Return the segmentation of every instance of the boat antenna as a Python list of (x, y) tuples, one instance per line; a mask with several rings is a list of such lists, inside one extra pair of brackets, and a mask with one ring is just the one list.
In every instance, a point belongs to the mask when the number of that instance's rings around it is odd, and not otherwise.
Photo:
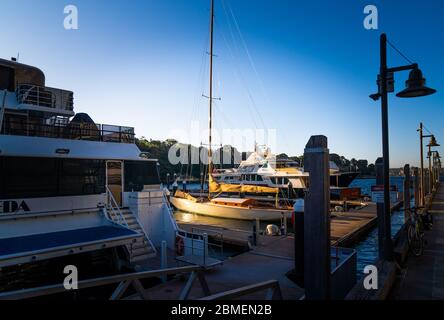
[[(214, 22), (214, 0), (211, 0), (210, 19), (210, 50), (209, 54), (210, 58), (209, 79), (209, 137), (208, 160), (208, 170), (209, 182), (210, 180), (210, 176), (212, 172), (212, 166), (213, 168), (212, 159), (212, 124), (213, 90), (213, 44)], [(210, 198), (211, 194), (210, 193), (210, 188), (208, 188), (208, 197)]]

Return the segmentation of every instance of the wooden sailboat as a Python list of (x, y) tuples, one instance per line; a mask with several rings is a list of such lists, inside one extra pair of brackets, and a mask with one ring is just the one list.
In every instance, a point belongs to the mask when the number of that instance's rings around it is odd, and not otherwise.
[[(217, 183), (212, 176), (213, 167), (212, 158), (212, 130), (213, 84), (213, 42), (214, 20), (214, 0), (211, 0), (210, 21), (210, 51), (209, 88), (209, 124), (208, 173), (209, 189), (208, 198), (196, 198), (185, 192), (181, 191), (177, 191), (170, 199), (173, 206), (180, 210), (192, 213), (223, 218), (246, 220), (253, 220), (257, 219), (266, 220), (279, 220), (285, 215), (289, 218), (292, 212), (292, 207), (288, 206), (279, 206), (278, 197), (279, 189), (267, 187), (247, 185), (240, 185)], [(212, 198), (212, 194), (228, 194), (235, 194), (254, 193), (269, 193), (276, 194), (276, 201), (275, 205), (269, 203), (247, 198), (217, 197)]]

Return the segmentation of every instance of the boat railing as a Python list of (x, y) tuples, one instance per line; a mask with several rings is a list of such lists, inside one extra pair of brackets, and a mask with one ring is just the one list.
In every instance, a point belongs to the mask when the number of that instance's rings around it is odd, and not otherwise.
[(108, 186), (106, 186), (107, 206), (107, 211), (110, 216), (111, 220), (124, 227), (129, 228), (128, 224), (120, 208), (111, 191)]
[(73, 92), (65, 90), (55, 88), (39, 86), (30, 84), (18, 84), (16, 91), (16, 96), (19, 104), (31, 105), (36, 106), (62, 110), (65, 111), (73, 111)]
[[(208, 239), (207, 241), (207, 245), (210, 250), (211, 248), (213, 252), (219, 251), (217, 254), (221, 257), (223, 257), (224, 251), (224, 246), (223, 248), (224, 241), (223, 234), (224, 233), (213, 230), (209, 230), (201, 228), (193, 227), (192, 229), (192, 233), (194, 234), (207, 235)], [(208, 256), (209, 255), (211, 254), (207, 252)], [(194, 242), (193, 240), (192, 243)]]
[(74, 140), (80, 140), (125, 143), (135, 143), (135, 137), (134, 128), (114, 125), (110, 125), (91, 123), (79, 123), (73, 122), (67, 123), (46, 123), (41, 119), (31, 119), (5, 116), (2, 123), (0, 133), (6, 135), (31, 136), (51, 138), (56, 138)]

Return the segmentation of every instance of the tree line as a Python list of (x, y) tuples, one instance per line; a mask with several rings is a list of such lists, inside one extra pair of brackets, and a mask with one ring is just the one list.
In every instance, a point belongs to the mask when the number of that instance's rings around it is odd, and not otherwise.
[[(164, 141), (148, 139), (142, 137), (136, 140), (136, 144), (143, 153), (148, 153), (149, 157), (157, 159), (160, 165), (160, 177), (164, 182), (168, 174), (171, 182), (175, 174), (178, 177), (184, 177), (199, 180), (202, 172), (207, 170), (205, 159), (197, 161), (200, 163), (188, 164), (172, 164), (168, 158), (171, 147), (175, 146), (180, 146), (182, 150), (188, 150), (190, 160), (192, 152), (196, 152), (205, 156), (208, 151), (206, 147), (202, 146), (197, 147), (189, 144), (180, 144), (176, 139), (168, 139)], [(358, 160), (354, 158), (349, 159), (334, 153), (330, 153), (330, 160), (338, 166), (341, 171), (348, 172), (359, 172), (361, 177), (371, 176), (375, 176), (375, 165), (363, 159)], [(247, 152), (240, 152), (235, 148), (229, 145), (225, 145), (213, 151), (213, 155), (224, 159), (223, 164), (218, 164), (214, 166), (217, 168), (228, 168), (237, 167), (239, 160), (244, 160), (251, 154)], [(303, 167), (303, 156), (291, 156), (283, 153), (276, 156), (277, 159), (291, 160), (297, 162), (299, 166)]]

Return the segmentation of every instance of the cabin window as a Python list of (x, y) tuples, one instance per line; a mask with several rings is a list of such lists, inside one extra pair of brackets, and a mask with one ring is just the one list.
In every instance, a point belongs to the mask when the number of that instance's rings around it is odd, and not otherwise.
[(59, 195), (63, 196), (74, 195), (100, 194), (105, 192), (105, 172), (104, 161), (100, 160), (87, 160), (63, 159), (60, 164)]
[(105, 192), (105, 172), (104, 161), (100, 160), (91, 160), (43, 158), (19, 157), (0, 157), (0, 199), (32, 198), (62, 196), (83, 195), (100, 194)]
[(15, 70), (12, 68), (4, 66), (0, 66), (0, 90), (6, 90), (11, 92), (15, 91)]
[(135, 191), (137, 192), (143, 190), (145, 185), (156, 185), (160, 184), (160, 180), (157, 168), (157, 162), (153, 161), (125, 161), (124, 166), (124, 182), (125, 186), (124, 191), (127, 192)]
[(257, 181), (263, 181), (263, 179), (261, 175), (257, 175), (256, 177)]

